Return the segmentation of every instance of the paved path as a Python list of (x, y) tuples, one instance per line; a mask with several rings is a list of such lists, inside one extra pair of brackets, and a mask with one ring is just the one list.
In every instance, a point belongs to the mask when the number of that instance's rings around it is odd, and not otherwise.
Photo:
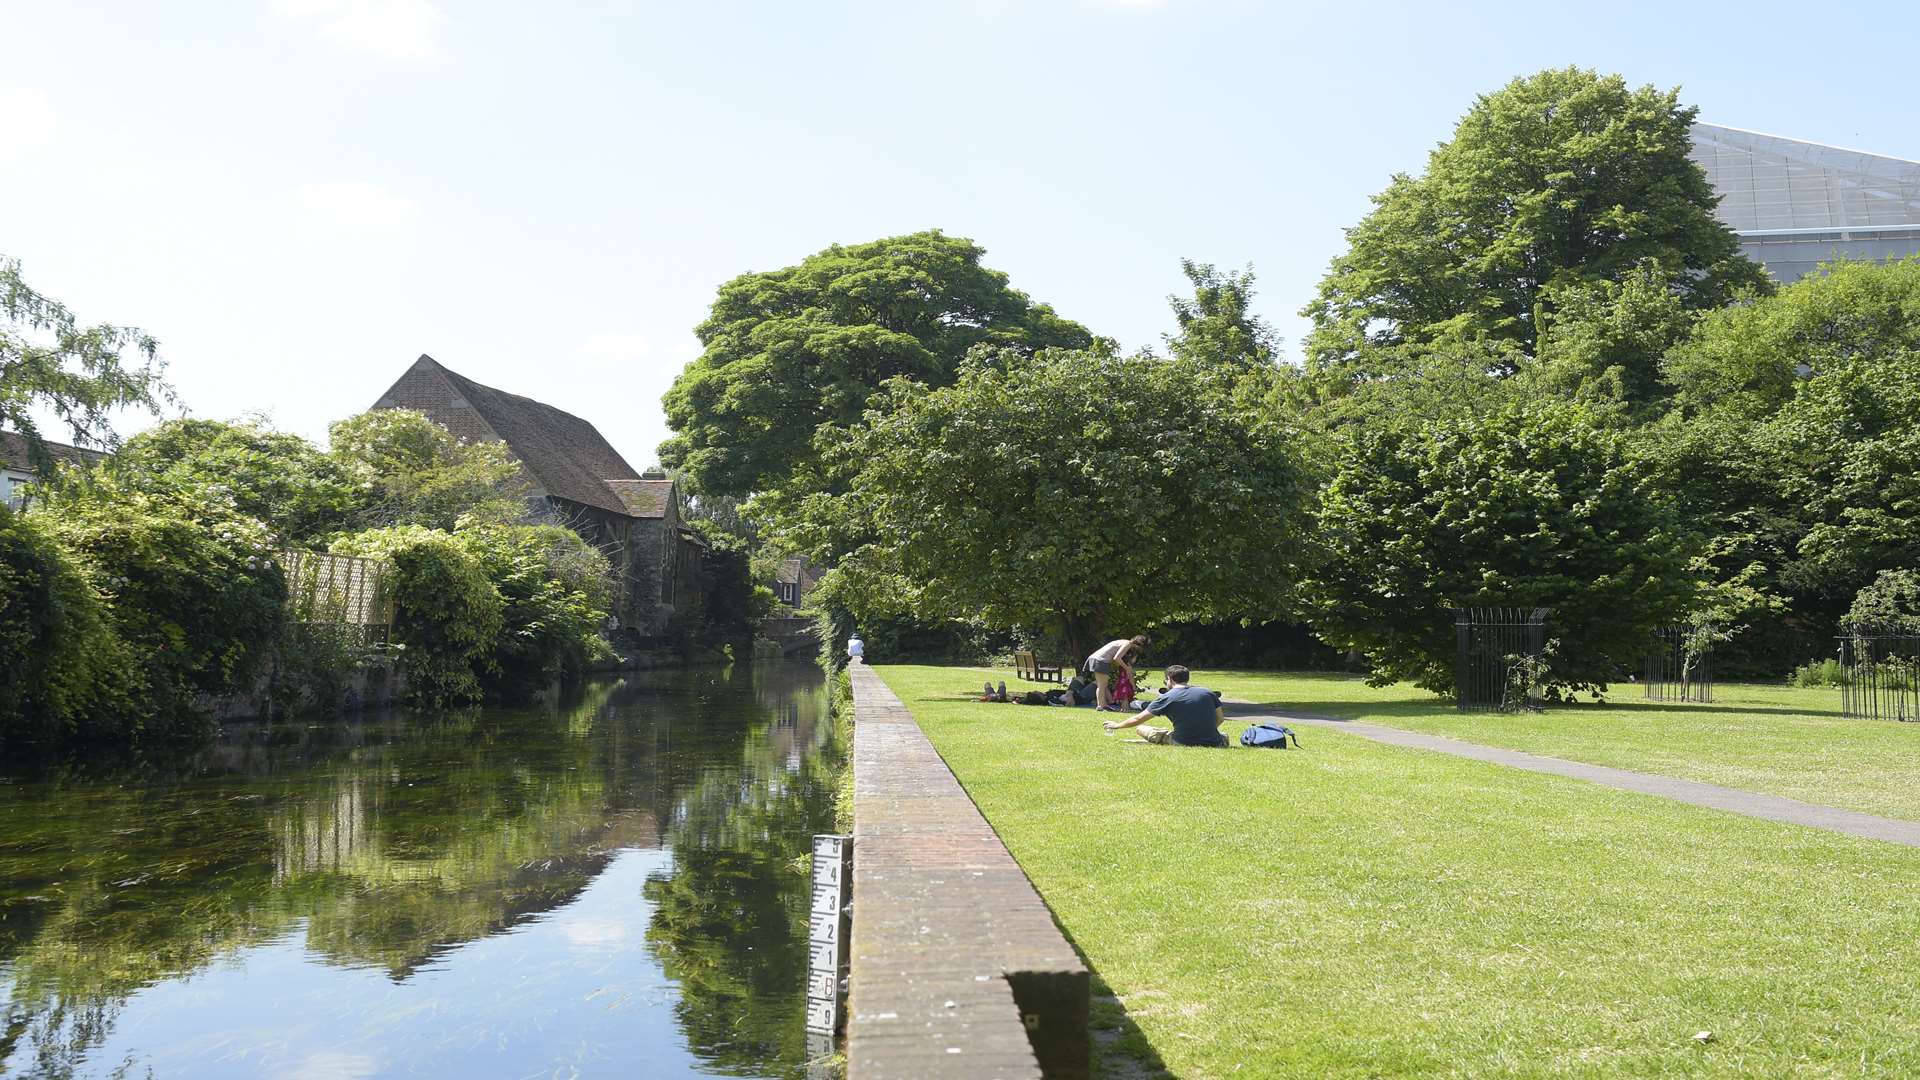
[(1660, 796), (1687, 803), (1763, 819), (1811, 827), (1920, 848), (1920, 822), (1898, 820), (1793, 799), (1694, 781), (1566, 760), (1329, 716), (1291, 712), (1255, 712), (1246, 704), (1228, 703), (1229, 718), (1246, 721), (1273, 719), (1328, 728), (1386, 744), (1433, 751), (1538, 772), (1585, 780), (1619, 789)]

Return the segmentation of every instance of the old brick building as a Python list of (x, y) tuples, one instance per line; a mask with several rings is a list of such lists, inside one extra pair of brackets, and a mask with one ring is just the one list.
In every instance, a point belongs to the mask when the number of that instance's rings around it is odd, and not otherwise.
[[(24, 508), (28, 500), (27, 490), (33, 482), (44, 479), (40, 461), (35, 460), (28, 437), (15, 432), (0, 430), (0, 503), (17, 510)], [(87, 470), (108, 456), (103, 452), (42, 440), (46, 458), (56, 465), (68, 465)]]
[(675, 613), (697, 602), (703, 587), (701, 561), (704, 545), (683, 521), (678, 486), (658, 470), (635, 471), (588, 421), (546, 404), (479, 384), (422, 355), (372, 406), (419, 410), (463, 439), (502, 441), (520, 463), (533, 490), (537, 516), (569, 526), (607, 554), (619, 581), (614, 614), (623, 631), (644, 639), (665, 635)]

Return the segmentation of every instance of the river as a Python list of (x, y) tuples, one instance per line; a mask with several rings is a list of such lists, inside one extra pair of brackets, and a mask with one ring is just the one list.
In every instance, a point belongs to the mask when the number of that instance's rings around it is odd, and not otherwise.
[(729, 669), (646, 673), (589, 685), (575, 701), (527, 709), (483, 709), (433, 716), (396, 711), (325, 723), (228, 725), (218, 742), (188, 761), (120, 777), (38, 776), (0, 780), (0, 1075), (43, 1077), (271, 1077), (346, 1080), (375, 1077), (794, 1077), (803, 1074), (808, 837), (833, 830), (834, 781), (844, 762), (817, 667), (766, 663)]

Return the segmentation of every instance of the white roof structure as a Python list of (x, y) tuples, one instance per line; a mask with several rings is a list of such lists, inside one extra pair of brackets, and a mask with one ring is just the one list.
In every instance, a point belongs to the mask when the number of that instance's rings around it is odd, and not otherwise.
[(1708, 124), (1693, 125), (1693, 156), (1721, 198), (1717, 215), (1739, 235), (1744, 252), (1766, 265), (1781, 283), (1792, 282), (1833, 257), (1880, 259), (1920, 253), (1920, 162)]

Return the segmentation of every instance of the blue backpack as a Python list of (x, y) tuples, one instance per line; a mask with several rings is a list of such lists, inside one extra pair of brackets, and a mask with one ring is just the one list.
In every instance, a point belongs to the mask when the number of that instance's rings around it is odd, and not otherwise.
[(1300, 748), (1300, 744), (1296, 734), (1290, 728), (1273, 723), (1264, 722), (1251, 725), (1243, 731), (1240, 737), (1241, 745), (1245, 747), (1286, 749), (1290, 738), (1294, 749)]

